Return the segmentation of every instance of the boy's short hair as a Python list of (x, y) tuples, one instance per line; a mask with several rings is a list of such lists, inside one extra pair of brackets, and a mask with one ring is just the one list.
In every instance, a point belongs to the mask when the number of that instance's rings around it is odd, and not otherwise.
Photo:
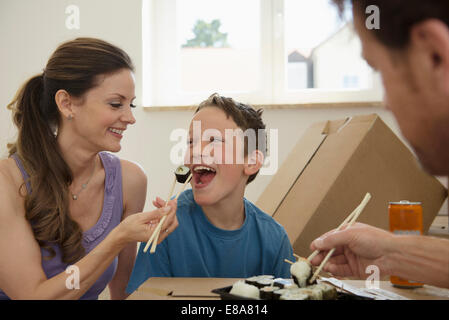
[[(245, 136), (244, 146), (245, 156), (247, 156), (255, 150), (258, 150), (262, 152), (265, 158), (267, 151), (267, 145), (266, 140), (267, 140), (265, 128), (266, 128), (261, 116), (263, 112), (262, 108), (255, 110), (251, 105), (240, 103), (228, 97), (224, 97), (215, 92), (205, 100), (199, 104), (195, 112), (196, 113), (202, 109), (208, 107), (216, 107), (224, 111), (228, 118), (231, 117), (237, 125), (240, 128), (245, 132), (246, 130), (251, 129), (255, 131), (255, 137), (256, 139), (255, 144), (248, 143), (248, 137)], [(254, 180), (258, 173), (258, 172), (248, 178), (247, 184)], [(248, 150), (254, 145), (254, 150)]]

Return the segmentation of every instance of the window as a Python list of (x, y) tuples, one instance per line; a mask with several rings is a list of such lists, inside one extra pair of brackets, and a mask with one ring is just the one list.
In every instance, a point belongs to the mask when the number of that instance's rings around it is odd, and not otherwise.
[(360, 43), (349, 20), (339, 18), (337, 9), (327, 0), (143, 0), (143, 81), (143, 102), (145, 106), (184, 105), (197, 104), (215, 92), (246, 102), (256, 104), (272, 104), (326, 102), (381, 101), (382, 95), (379, 78), (362, 59), (360, 53)]
[(180, 82), (179, 87), (180, 92), (213, 92), (217, 91), (234, 92), (250, 92), (256, 90), (258, 85), (260, 57), (259, 56), (260, 38), (259, 34), (260, 16), (259, 0), (176, 0), (177, 16), (177, 33)]

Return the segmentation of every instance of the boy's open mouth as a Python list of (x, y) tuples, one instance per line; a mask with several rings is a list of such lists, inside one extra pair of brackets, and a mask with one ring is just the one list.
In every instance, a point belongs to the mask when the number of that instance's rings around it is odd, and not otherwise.
[(216, 170), (215, 169), (208, 166), (200, 165), (196, 165), (198, 166), (194, 166), (192, 171), (193, 177), (192, 179), (194, 182), (195, 187), (200, 188), (207, 187), (214, 178), (216, 174)]

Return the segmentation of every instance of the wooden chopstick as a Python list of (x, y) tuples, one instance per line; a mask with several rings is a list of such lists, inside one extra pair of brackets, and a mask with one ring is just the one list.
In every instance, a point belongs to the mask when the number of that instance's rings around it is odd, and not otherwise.
[[(339, 229), (345, 225), (348, 219), (350, 219), (350, 220), (347, 226), (348, 228), (352, 226), (363, 210), (368, 202), (371, 198), (371, 196), (368, 192), (360, 204), (345, 220), (340, 226), (338, 229)], [(332, 248), (328, 253), (325, 258), (322, 262), (319, 267), (315, 272), (310, 280), (310, 283), (313, 283), (320, 272), (334, 252), (336, 248)]]
[[(156, 235), (159, 236), (160, 229), (160, 227), (158, 232), (156, 232), (158, 228), (159, 224), (158, 225), (150, 237), (143, 251), (144, 252), (146, 253), (150, 245), (153, 241)], [(168, 202), (172, 196), (177, 180), (176, 175), (172, 184), (171, 189), (164, 206), (165, 208), (168, 204)], [(162, 222), (162, 219), (165, 221), (165, 216), (161, 219)]]
[[(365, 201), (369, 201), (371, 197), (371, 196), (368, 192), (365, 196), (364, 200), (355, 208), (351, 214), (347, 216), (345, 220), (340, 224), (336, 230), (336, 231), (340, 231), (350, 220), (361, 206), (367, 197), (369, 199)], [(320, 252), (319, 250), (315, 250), (307, 259), (309, 261), (310, 261)]]
[[(157, 228), (156, 226), (156, 229), (155, 229), (147, 242), (147, 243), (143, 251), (144, 252), (146, 253), (150, 245), (154, 239)], [(173, 181), (169, 195), (164, 207), (166, 207), (173, 193), (175, 185), (176, 185), (177, 179), (175, 175), (174, 181)], [(165, 215), (161, 220), (161, 222), (163, 218), (164, 219)], [(159, 227), (159, 224), (158, 225)]]
[[(164, 216), (161, 220), (153, 233), (152, 237), (153, 237), (152, 246), (150, 250), (150, 253), (154, 253), (156, 250), (158, 240), (159, 236), (163, 223), (164, 223), (167, 216), (168, 215), (164, 215)], [(182, 188), (177, 194), (175, 198), (175, 200), (177, 200), (179, 196), (184, 190), (186, 186), (190, 181), (192, 177), (192, 173), (191, 172), (189, 176), (187, 179), (184, 183)], [(167, 206), (167, 204), (170, 199), (168, 199), (166, 203)], [(144, 252), (146, 252), (145, 250), (144, 248)]]

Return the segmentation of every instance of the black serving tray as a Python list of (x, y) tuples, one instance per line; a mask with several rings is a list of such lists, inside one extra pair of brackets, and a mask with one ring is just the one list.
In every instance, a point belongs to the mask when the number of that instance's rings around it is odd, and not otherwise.
[[(251, 298), (235, 295), (230, 293), (232, 286), (228, 286), (221, 288), (214, 289), (210, 292), (220, 295), (222, 301), (223, 300), (260, 300), (262, 299), (257, 299)], [(365, 297), (361, 297), (353, 294), (340, 291), (337, 290), (337, 300), (373, 300)]]

